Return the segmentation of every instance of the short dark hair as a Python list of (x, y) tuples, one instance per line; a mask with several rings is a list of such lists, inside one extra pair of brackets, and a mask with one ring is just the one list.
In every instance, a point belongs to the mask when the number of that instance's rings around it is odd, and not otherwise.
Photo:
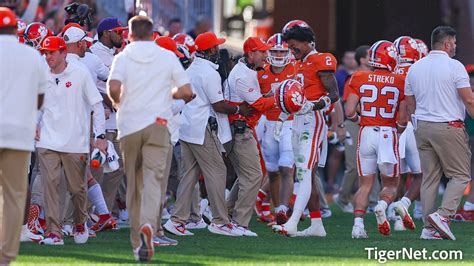
[(355, 49), (355, 59), (358, 65), (360, 66), (361, 64), (360, 59), (366, 57), (370, 48), (370, 46), (368, 45), (361, 45)]
[(284, 33), (282, 38), (286, 41), (294, 39), (295, 40), (305, 42), (315, 42), (316, 37), (314, 32), (311, 28), (307, 27), (302, 27), (298, 25), (295, 25)]
[(431, 35), (431, 45), (432, 49), (436, 44), (440, 44), (444, 42), (448, 37), (455, 37), (457, 33), (456, 32), (452, 27), (448, 26), (437, 26), (433, 31)]
[(176, 17), (177, 18), (173, 18), (168, 22), (168, 26), (174, 23), (182, 23), (181, 19)]
[(135, 16), (129, 20), (129, 26), (131, 33), (135, 38), (140, 39), (145, 39), (149, 38), (153, 36), (153, 23), (151, 19), (145, 16)]

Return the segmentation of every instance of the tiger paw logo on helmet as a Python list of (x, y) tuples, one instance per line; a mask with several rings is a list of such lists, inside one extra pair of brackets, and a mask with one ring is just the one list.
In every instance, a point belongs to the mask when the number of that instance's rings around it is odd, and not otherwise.
[(291, 79), (287, 79), (282, 82), (277, 89), (275, 95), (275, 101), (278, 108), (283, 112), (288, 114), (292, 114), (298, 112), (302, 107), (305, 101), (305, 98), (303, 92), (303, 85), (299, 82), (295, 80)]

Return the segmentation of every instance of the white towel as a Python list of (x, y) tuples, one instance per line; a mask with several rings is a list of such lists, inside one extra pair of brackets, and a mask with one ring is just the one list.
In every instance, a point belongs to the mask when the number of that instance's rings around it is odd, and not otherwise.
[(399, 146), (400, 158), (405, 158), (406, 150), (406, 146), (407, 138), (409, 137), (408, 134), (413, 134), (414, 130), (414, 127), (412, 123), (410, 122), (408, 122), (407, 126), (404, 131), (400, 136), (399, 141)]
[(390, 127), (382, 126), (379, 131), (379, 143), (377, 155), (377, 164), (382, 164), (386, 163), (393, 164), (397, 164), (398, 162), (395, 153), (393, 145), (394, 141), (394, 136), (393, 131), (394, 133), (394, 128)]
[(318, 149), (319, 157), (318, 167), (324, 168), (327, 160), (328, 150), (328, 141), (327, 136), (328, 130), (328, 126), (325, 124), (323, 128), (322, 136), (323, 140), (322, 144), (320, 149)]
[(106, 162), (103, 166), (103, 172), (106, 173), (110, 173), (115, 171), (119, 169), (119, 164), (118, 159), (120, 158), (116, 152), (116, 151), (112, 142), (110, 141), (108, 141), (107, 154)]

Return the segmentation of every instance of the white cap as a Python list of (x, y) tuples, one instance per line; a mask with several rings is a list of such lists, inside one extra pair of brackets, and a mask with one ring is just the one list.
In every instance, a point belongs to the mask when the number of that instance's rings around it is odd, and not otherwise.
[(80, 41), (83, 40), (90, 42), (93, 42), (92, 38), (89, 37), (85, 31), (76, 27), (71, 27), (65, 31), (63, 35), (63, 38), (67, 45), (68, 44), (75, 43)]

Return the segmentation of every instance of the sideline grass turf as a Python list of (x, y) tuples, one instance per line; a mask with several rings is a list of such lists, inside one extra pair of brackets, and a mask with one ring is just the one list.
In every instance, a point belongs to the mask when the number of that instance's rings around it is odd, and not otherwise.
[[(421, 221), (416, 222), (417, 227), (415, 231), (395, 232), (389, 237), (384, 237), (378, 233), (374, 214), (367, 214), (365, 225), (370, 239), (364, 240), (351, 240), (351, 233), (353, 222), (353, 215), (340, 212), (336, 206), (332, 206), (333, 216), (324, 220), (325, 227), (328, 234), (327, 238), (291, 238), (274, 234), (269, 227), (252, 220), (251, 229), (260, 235), (256, 238), (246, 237), (228, 237), (211, 234), (207, 229), (193, 230), (195, 236), (174, 238), (180, 241), (177, 247), (155, 247), (155, 255), (152, 263), (187, 265), (307, 265), (380, 265), (376, 260), (368, 260), (366, 247), (377, 247), (379, 251), (384, 249), (399, 250), (405, 247), (421, 250), (425, 247), (430, 255), (433, 250), (463, 250), (463, 260), (426, 261), (422, 264), (457, 264), (474, 265), (474, 223), (452, 222), (451, 227), (457, 241), (437, 240), (428, 241), (419, 239), (421, 231)], [(76, 264), (128, 264), (135, 263), (129, 241), (129, 229), (120, 229), (119, 231), (98, 233), (96, 238), (91, 238), (86, 245), (75, 245), (71, 237), (67, 239), (64, 246), (42, 246), (32, 243), (22, 243), (18, 260), (12, 265), (55, 264), (65, 265)], [(412, 265), (422, 263), (415, 260), (389, 261), (389, 265), (404, 265), (408, 263)], [(300, 231), (309, 225), (309, 218), (299, 224)]]

